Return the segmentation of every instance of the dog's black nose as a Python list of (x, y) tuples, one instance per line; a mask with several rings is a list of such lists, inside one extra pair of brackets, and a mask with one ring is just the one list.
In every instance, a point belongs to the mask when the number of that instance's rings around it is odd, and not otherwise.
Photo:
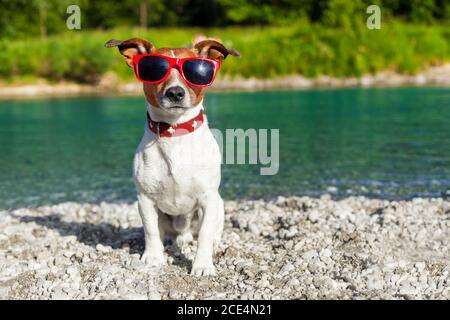
[(165, 94), (172, 102), (178, 102), (182, 100), (184, 98), (185, 94), (185, 90), (180, 86), (175, 86), (168, 89)]

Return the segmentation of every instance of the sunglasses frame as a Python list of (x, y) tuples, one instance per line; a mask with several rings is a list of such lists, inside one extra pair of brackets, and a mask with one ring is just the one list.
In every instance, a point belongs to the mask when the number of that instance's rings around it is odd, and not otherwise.
[[(217, 73), (221, 65), (221, 62), (222, 61), (199, 57), (195, 57), (175, 58), (159, 54), (138, 54), (133, 56), (133, 63), (135, 74), (138, 80), (144, 83), (153, 84), (157, 84), (162, 82), (166, 80), (169, 76), (172, 69), (175, 68), (177, 69), (186, 83), (191, 86), (196, 87), (208, 87), (212, 85), (215, 79)], [(214, 71), (212, 79), (209, 84), (202, 85), (193, 83), (188, 80), (187, 79), (184, 74), (183, 67), (184, 62), (192, 60), (204, 60), (212, 63), (214, 67)], [(138, 67), (139, 61), (143, 58), (149, 56), (160, 57), (166, 59), (169, 63), (169, 67), (165, 75), (160, 80), (152, 81), (143, 80), (139, 74)]]

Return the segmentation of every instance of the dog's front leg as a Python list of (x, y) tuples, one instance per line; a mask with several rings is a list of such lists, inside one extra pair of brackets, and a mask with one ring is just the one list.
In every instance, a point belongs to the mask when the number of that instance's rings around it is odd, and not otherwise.
[(158, 224), (158, 212), (153, 201), (143, 194), (141, 192), (138, 196), (139, 213), (141, 217), (144, 228), (145, 240), (145, 250), (141, 258), (142, 261), (151, 266), (160, 267), (166, 263), (164, 256), (164, 247), (160, 236), (160, 232)]
[(219, 207), (222, 202), (219, 195), (216, 191), (215, 193), (208, 193), (200, 199), (200, 204), (203, 214), (200, 218), (200, 225), (198, 237), (198, 243), (196, 255), (192, 266), (191, 275), (200, 276), (215, 275), (215, 268), (213, 264), (213, 251), (214, 239), (217, 232), (218, 220), (220, 217), (220, 209)]

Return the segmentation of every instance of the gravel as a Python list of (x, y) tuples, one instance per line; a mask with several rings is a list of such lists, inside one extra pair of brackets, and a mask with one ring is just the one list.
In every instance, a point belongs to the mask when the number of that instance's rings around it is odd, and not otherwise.
[(229, 201), (225, 202), (226, 218), (223, 239), (215, 258), (218, 276), (199, 278), (188, 275), (196, 248), (195, 243), (180, 249), (173, 245), (166, 245), (169, 265), (159, 270), (150, 268), (138, 260), (144, 248), (143, 231), (136, 204), (114, 203), (87, 204), (69, 203), (35, 208), (0, 211), (0, 299), (450, 299), (450, 201), (443, 199), (414, 199), (410, 201), (392, 201), (354, 197), (338, 200), (326, 195), (320, 198), (298, 197), (281, 197), (271, 201), (255, 200)]

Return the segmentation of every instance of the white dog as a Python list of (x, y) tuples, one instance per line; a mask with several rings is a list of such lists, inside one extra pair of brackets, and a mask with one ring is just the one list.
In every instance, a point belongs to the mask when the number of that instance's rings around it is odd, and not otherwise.
[(219, 193), (221, 157), (219, 148), (208, 126), (207, 120), (203, 113), (203, 99), (206, 87), (212, 83), (222, 60), (229, 54), (239, 56), (238, 52), (226, 48), (219, 42), (211, 39), (198, 42), (193, 48), (163, 48), (157, 49), (149, 42), (143, 39), (134, 38), (123, 41), (117, 40), (108, 41), (104, 46), (111, 47), (117, 46), (130, 67), (134, 68), (137, 78), (142, 81), (147, 104), (148, 112), (144, 135), (136, 151), (133, 170), (138, 196), (139, 210), (145, 233), (145, 250), (141, 259), (151, 266), (161, 266), (165, 264), (163, 240), (165, 236), (173, 236), (179, 246), (187, 245), (198, 233), (198, 247), (190, 274), (198, 276), (214, 275), (213, 255), (214, 245), (220, 241), (223, 228), (224, 216), (223, 202)]

